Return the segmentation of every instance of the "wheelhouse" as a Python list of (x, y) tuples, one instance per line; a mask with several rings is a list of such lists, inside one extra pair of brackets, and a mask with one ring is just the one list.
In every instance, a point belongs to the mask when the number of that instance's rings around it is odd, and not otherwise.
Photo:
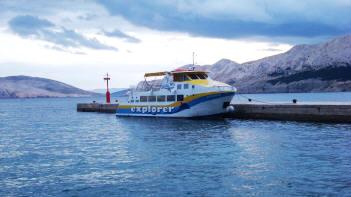
[(173, 77), (173, 81), (176, 82), (181, 82), (195, 80), (204, 80), (208, 79), (208, 72), (204, 71), (198, 71), (180, 70), (182, 71), (178, 70), (176, 71), (168, 72), (164, 72), (146, 73), (144, 76), (144, 78), (153, 77), (158, 77), (163, 76), (170, 75)]
[(208, 79), (208, 75), (207, 72), (203, 71), (185, 71), (181, 72), (174, 72), (172, 73), (173, 75), (174, 82), (181, 82), (195, 80), (204, 80)]

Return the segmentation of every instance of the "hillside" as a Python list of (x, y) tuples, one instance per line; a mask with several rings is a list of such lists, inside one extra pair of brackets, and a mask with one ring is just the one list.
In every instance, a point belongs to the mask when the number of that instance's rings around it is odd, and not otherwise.
[(43, 78), (24, 76), (10, 76), (8, 77), (0, 77), (0, 98), (30, 98), (53, 97), (85, 97), (97, 95), (96, 93), (89, 92), (66, 84), (58, 81)]
[(351, 91), (351, 35), (336, 38), (330, 41), (324, 43), (313, 45), (298, 45), (284, 53), (241, 64), (235, 62), (227, 59), (223, 59), (212, 65), (198, 66), (196, 69), (211, 71), (211, 78), (228, 83), (237, 87), (240, 92), (245, 93), (263, 93), (286, 92), (310, 92)]
[[(106, 92), (106, 88), (102, 89), (94, 89), (90, 91), (93, 92), (101, 94), (105, 94)], [(122, 91), (126, 89), (127, 88), (109, 88), (110, 93), (113, 94), (111, 93)]]

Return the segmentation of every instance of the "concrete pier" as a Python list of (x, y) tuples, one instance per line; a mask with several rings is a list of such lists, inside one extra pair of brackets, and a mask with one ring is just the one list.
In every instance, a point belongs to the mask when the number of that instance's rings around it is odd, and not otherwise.
[[(351, 123), (351, 104), (283, 104), (276, 103), (272, 104), (265, 104), (252, 103), (248, 104), (233, 104), (234, 108), (234, 113), (225, 114), (225, 117), (229, 118), (246, 119), (257, 119), (278, 120), (301, 121), (324, 122)], [(117, 108), (118, 108), (118, 104), (110, 104), (88, 103), (78, 103), (77, 106), (77, 111), (82, 112), (92, 112), (111, 113), (115, 113)]]
[(227, 115), (227, 117), (233, 118), (244, 119), (258, 119), (279, 120), (302, 121), (325, 122), (351, 123), (351, 104), (234, 104), (235, 112)]
[(77, 111), (80, 112), (92, 112), (109, 113), (116, 113), (117, 108), (118, 106), (118, 104), (110, 104), (92, 103), (78, 103), (77, 106)]

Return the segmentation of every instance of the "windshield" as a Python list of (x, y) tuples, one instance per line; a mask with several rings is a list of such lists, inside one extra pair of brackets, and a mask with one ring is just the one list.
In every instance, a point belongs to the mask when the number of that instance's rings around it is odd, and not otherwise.
[(178, 74), (174, 74), (174, 80), (175, 82), (179, 82), (191, 80), (206, 79), (208, 78), (208, 75), (204, 73), (192, 73), (188, 74), (184, 73), (176, 73)]

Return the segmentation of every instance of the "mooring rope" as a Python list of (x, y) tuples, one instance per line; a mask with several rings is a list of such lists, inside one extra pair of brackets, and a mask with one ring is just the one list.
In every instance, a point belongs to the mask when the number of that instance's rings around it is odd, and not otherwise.
[(266, 104), (272, 104), (272, 102), (269, 102), (255, 99), (245, 96), (239, 93), (235, 94), (237, 95), (247, 99), (249, 102), (253, 101)]

